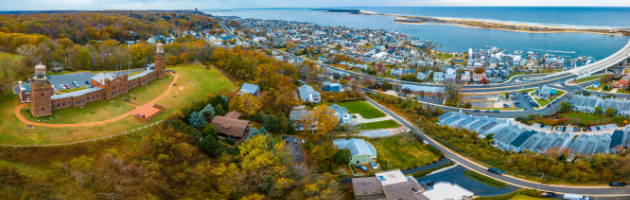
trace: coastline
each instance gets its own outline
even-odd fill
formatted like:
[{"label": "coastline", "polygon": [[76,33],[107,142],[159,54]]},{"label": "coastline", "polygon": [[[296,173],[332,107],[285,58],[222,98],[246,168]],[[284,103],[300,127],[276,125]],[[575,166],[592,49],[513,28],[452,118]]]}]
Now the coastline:
[{"label": "coastline", "polygon": [[449,25],[472,28],[479,28],[500,30],[509,31],[529,33],[583,33],[600,34],[614,36],[630,36],[630,29],[626,29],[623,31],[613,29],[599,28],[582,28],[560,27],[511,23],[467,19],[446,18],[432,17],[420,17],[392,14],[377,13],[361,11],[358,15],[378,15],[392,17],[396,18],[392,22],[399,23],[417,25],[437,24],[438,25]]}]

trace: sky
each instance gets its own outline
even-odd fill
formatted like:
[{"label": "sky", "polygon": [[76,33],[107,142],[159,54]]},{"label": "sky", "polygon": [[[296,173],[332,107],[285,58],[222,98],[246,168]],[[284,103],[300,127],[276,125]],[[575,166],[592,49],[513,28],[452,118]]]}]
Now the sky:
[{"label": "sky", "polygon": [[218,9],[261,8],[299,7],[306,8],[337,7],[395,7],[418,6],[567,6],[626,7],[630,7],[630,0],[407,0],[292,0],[0,0],[0,10],[92,10],[125,9],[143,10],[150,9],[170,10],[175,9],[191,9],[198,8],[199,10]]}]

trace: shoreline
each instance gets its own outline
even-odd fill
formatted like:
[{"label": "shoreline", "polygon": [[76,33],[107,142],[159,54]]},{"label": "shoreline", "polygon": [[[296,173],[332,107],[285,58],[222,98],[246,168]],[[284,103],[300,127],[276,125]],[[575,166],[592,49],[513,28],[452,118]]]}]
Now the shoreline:
[{"label": "shoreline", "polygon": [[421,17],[392,14],[387,14],[361,11],[358,15],[378,15],[392,17],[396,18],[392,22],[399,23],[417,25],[429,25],[433,24],[440,25],[450,25],[471,28],[479,28],[509,31],[528,33],[581,33],[600,34],[614,36],[630,36],[630,28],[622,30],[617,29],[595,28],[580,28],[560,27],[537,25],[522,24],[502,22],[500,22],[467,19],[445,18],[433,17]]}]

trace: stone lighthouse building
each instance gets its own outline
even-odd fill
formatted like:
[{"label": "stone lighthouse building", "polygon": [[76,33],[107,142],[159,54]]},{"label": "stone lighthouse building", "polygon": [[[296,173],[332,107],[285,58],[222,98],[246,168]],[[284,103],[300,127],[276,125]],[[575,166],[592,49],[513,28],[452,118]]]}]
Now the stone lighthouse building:
[{"label": "stone lighthouse building", "polygon": [[159,43],[155,46],[157,46],[157,50],[155,56],[155,63],[154,68],[158,75],[158,78],[163,78],[166,76],[165,61],[165,54],[163,48],[163,44]]},{"label": "stone lighthouse building", "polygon": [[34,117],[38,117],[50,115],[52,114],[51,101],[51,97],[53,93],[53,90],[49,81],[46,76],[46,67],[40,63],[35,68],[35,75],[36,76],[32,77],[30,86],[31,88],[31,99],[30,110],[33,116]]}]

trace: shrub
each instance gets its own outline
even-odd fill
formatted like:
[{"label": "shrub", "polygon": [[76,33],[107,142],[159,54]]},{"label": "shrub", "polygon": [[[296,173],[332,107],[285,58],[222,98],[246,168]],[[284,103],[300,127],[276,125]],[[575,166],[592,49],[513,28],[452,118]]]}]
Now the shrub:
[{"label": "shrub", "polygon": [[278,133],[279,127],[280,129],[280,124],[279,119],[272,115],[264,115],[266,116],[262,117],[263,126],[270,131],[274,133]]},{"label": "shrub", "polygon": [[345,164],[350,162],[351,153],[349,149],[340,149],[333,155],[332,159],[334,163],[339,164]]}]

